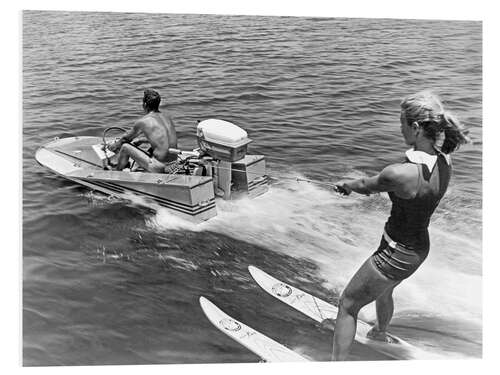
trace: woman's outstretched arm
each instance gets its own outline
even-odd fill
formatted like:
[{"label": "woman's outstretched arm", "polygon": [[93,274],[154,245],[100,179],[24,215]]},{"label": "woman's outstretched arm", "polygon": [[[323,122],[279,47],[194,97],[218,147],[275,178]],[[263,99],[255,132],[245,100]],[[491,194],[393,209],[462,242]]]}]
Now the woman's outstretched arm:
[{"label": "woman's outstretched arm", "polygon": [[378,174],[372,177],[368,177],[352,180],[345,180],[339,181],[336,185],[338,186],[341,193],[348,195],[353,191],[357,193],[367,195],[380,192],[407,192],[410,184],[415,181],[418,176],[418,171],[415,165],[409,164],[394,164],[385,168]]}]

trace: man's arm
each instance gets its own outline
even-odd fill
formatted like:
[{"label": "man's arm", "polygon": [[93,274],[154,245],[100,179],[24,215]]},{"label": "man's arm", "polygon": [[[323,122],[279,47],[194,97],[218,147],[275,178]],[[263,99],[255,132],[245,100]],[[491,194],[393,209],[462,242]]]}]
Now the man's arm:
[{"label": "man's arm", "polygon": [[140,134],[142,130],[143,126],[143,125],[142,121],[137,121],[132,128],[123,135],[116,141],[108,147],[111,151],[115,152],[115,151],[120,149],[121,146],[125,143],[130,142]]},{"label": "man's arm", "polygon": [[349,194],[353,191],[358,193],[367,195],[380,192],[389,192],[401,190],[407,179],[409,170],[404,164],[394,164],[385,168],[376,176],[357,179],[358,180],[341,181],[337,184],[345,195]]}]

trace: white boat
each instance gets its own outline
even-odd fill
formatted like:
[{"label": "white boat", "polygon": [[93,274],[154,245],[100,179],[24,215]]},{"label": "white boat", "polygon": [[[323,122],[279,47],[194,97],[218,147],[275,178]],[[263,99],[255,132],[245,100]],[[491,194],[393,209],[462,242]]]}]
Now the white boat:
[{"label": "white boat", "polygon": [[199,148],[191,151],[171,150],[178,153],[178,162],[176,170],[168,173],[149,173],[133,167],[123,171],[110,170],[106,168],[109,162],[116,159],[116,155],[107,149],[107,145],[114,139],[106,137],[106,130],[103,137],[89,136],[80,136],[57,138],[38,149],[35,156],[37,162],[51,171],[67,179],[97,191],[124,199],[130,199],[130,194],[142,196],[145,202],[153,202],[167,208],[177,215],[198,222],[207,220],[217,215],[216,199],[234,199],[242,195],[257,196],[266,192],[268,188],[268,179],[266,172],[265,159],[263,155],[247,155],[247,146],[251,141],[244,130],[229,122],[215,119],[207,119],[197,125],[197,137]]}]

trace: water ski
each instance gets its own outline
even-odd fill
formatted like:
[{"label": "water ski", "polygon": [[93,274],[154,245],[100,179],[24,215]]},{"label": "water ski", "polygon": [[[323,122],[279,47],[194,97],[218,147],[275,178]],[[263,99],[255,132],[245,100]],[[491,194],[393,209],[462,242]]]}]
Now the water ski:
[{"label": "water ski", "polygon": [[[263,288],[269,294],[302,313],[324,326],[328,326],[333,324],[338,310],[336,306],[277,279],[254,266],[248,267],[250,273],[259,286]],[[393,335],[389,335],[392,342],[386,342],[369,338],[367,335],[371,328],[370,324],[358,319],[357,329],[355,340],[395,359],[434,359],[440,357],[420,349]]]},{"label": "water ski", "polygon": [[299,362],[308,361],[307,359],[252,328],[235,319],[224,312],[206,298],[201,295],[200,300],[201,308],[209,320],[221,331],[257,355],[265,362]]}]

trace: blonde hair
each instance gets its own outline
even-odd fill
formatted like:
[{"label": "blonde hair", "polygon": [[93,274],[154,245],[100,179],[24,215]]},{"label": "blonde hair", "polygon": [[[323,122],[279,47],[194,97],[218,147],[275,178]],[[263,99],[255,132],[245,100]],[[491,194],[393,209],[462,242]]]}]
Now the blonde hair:
[{"label": "blonde hair", "polygon": [[401,103],[401,109],[404,113],[408,126],[416,122],[424,131],[424,135],[433,141],[436,148],[443,153],[448,154],[458,149],[460,145],[470,142],[469,138],[467,137],[468,131],[464,129],[456,117],[449,112],[445,110],[441,100],[438,95],[429,90],[425,90],[406,97]]}]

